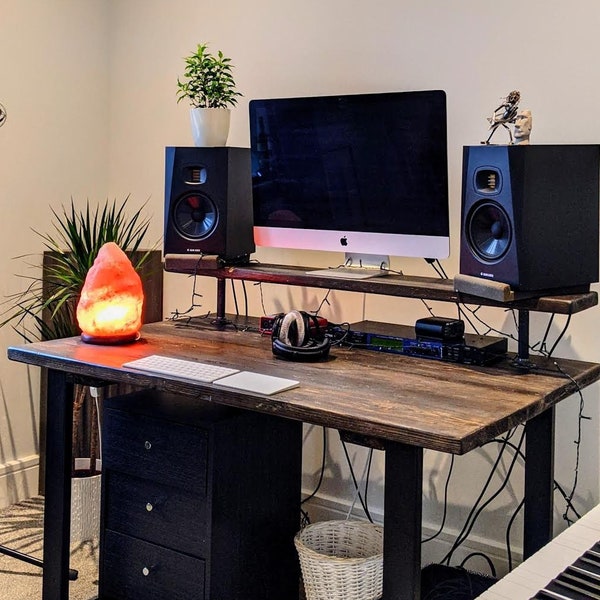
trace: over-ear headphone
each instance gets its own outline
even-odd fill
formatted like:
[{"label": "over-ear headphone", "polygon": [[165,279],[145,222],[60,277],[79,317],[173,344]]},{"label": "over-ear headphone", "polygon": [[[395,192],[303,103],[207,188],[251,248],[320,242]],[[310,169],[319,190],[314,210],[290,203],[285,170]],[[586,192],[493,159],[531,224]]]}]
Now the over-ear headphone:
[{"label": "over-ear headphone", "polygon": [[286,314],[277,315],[272,330],[272,350],[274,355],[287,360],[298,361],[316,361],[328,356],[330,347],[330,340],[325,336],[325,332],[320,326],[318,320],[315,316],[303,311],[292,310]]}]

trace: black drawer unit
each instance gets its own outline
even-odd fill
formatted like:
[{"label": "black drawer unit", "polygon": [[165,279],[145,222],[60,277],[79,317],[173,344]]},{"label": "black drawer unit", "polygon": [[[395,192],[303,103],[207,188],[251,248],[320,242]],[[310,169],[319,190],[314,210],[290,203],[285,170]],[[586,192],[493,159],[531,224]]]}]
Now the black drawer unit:
[{"label": "black drawer unit", "polygon": [[301,467],[302,423],[273,416],[216,406],[197,399],[147,390],[105,400],[103,415],[103,470],[99,600],[277,600],[298,598],[299,570],[293,538],[299,528]]}]

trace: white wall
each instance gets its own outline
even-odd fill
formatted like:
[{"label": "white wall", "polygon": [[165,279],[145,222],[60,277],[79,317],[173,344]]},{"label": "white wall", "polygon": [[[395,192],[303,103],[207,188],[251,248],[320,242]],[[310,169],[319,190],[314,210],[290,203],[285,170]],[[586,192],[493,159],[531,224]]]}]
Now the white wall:
[{"label": "white wall", "polygon": [[[14,274],[27,275],[36,271],[25,264],[39,265],[42,248],[41,239],[31,231],[50,232],[51,208],[59,210],[73,198],[77,203],[106,199],[108,140],[108,107],[107,4],[100,2],[81,2],[70,0],[1,0],[0,6],[0,101],[7,109],[8,119],[0,131],[0,199],[2,210],[0,245],[0,296],[4,297],[21,289],[27,283]],[[37,474],[39,402],[37,388],[39,370],[8,362],[3,351],[0,355],[0,506],[37,493]],[[21,342],[19,336],[6,326],[0,332],[2,346]],[[35,255],[27,259],[14,259],[27,254]]]},{"label": "white wall", "polygon": [[[486,134],[486,118],[501,98],[514,88],[522,92],[522,107],[533,110],[533,143],[579,143],[600,141],[600,122],[595,118],[600,91],[596,70],[600,8],[593,1],[508,0],[501,5],[473,0],[377,0],[371,3],[343,0],[284,2],[277,0],[169,0],[110,0],[91,2],[72,0],[12,0],[0,24],[0,48],[11,61],[0,61],[0,101],[9,109],[9,122],[0,131],[2,153],[0,185],[6,205],[14,208],[4,225],[5,257],[40,249],[27,226],[47,226],[47,206],[67,201],[70,195],[121,197],[129,193],[138,202],[148,199],[148,211],[154,215],[151,236],[160,237],[162,226],[165,145],[191,145],[186,105],[175,103],[176,79],[183,69],[183,57],[203,41],[233,57],[237,82],[244,96],[233,116],[229,145],[248,146],[247,105],[250,98],[259,97],[442,88],[448,93],[452,255],[444,264],[448,274],[457,273],[462,145],[477,144]],[[35,394],[30,402],[24,368],[2,362],[4,430],[0,429],[0,463],[35,453]],[[427,312],[419,301],[334,293],[322,314],[334,320],[369,318],[409,324]],[[585,390],[586,413],[593,420],[584,421],[576,504],[584,512],[599,501],[598,385]],[[449,533],[459,529],[495,457],[495,448],[457,459],[450,487]],[[574,477],[579,399],[575,396],[558,407],[557,480],[569,490]],[[342,509],[352,501],[352,489],[335,434],[330,436],[327,472],[320,496],[319,512]],[[557,354],[599,362],[597,308],[576,316]],[[513,476],[514,490],[495,502],[474,531],[487,549],[502,545],[508,512],[521,487],[519,472]],[[448,457],[426,452],[424,518],[432,528],[439,522]],[[266,312],[294,308],[316,309],[324,292],[262,286]],[[192,283],[186,276],[166,274],[165,313],[189,306]],[[263,261],[326,265],[338,260],[323,254],[260,250],[256,256]],[[305,490],[313,488],[320,463],[320,432],[307,429]],[[379,515],[382,508],[382,457],[377,455],[369,495],[371,509]],[[494,326],[514,333],[511,316],[495,309],[483,314]],[[394,265],[411,274],[435,274],[421,262],[397,260]],[[213,280],[200,281],[205,310],[215,310]],[[42,123],[28,119],[41,94],[47,114]],[[259,289],[249,289],[251,314],[262,314]],[[546,316],[533,315],[532,340],[543,333]],[[14,273],[14,263],[5,258],[0,266],[7,275]],[[426,559],[437,559],[442,549],[425,547]],[[364,462],[364,450],[353,449],[359,472]],[[6,442],[6,421],[10,420],[14,442]],[[431,303],[438,314],[448,314],[449,306]],[[556,336],[565,319],[560,316],[551,331]],[[14,277],[4,277],[4,286],[15,286]],[[30,157],[44,157],[31,169]],[[37,186],[22,184],[33,176]],[[0,331],[7,344],[11,334]],[[565,507],[557,500],[557,515]]]}]

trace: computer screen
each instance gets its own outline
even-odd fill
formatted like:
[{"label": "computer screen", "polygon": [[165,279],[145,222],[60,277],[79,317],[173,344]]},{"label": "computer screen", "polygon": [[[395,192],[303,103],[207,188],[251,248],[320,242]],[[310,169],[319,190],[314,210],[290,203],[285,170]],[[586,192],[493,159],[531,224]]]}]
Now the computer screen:
[{"label": "computer screen", "polygon": [[444,91],[435,90],[294,98],[256,99],[250,102],[250,122],[255,243],[260,246],[389,255],[405,257],[444,258],[449,254],[448,181],[446,114],[446,96]]}]

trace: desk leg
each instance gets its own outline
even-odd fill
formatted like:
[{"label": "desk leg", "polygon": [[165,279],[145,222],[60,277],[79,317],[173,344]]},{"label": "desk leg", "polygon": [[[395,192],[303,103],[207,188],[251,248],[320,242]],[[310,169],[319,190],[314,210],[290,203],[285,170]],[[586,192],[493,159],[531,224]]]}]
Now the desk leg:
[{"label": "desk leg", "polygon": [[67,382],[65,373],[49,369],[48,373],[47,424],[45,490],[43,576],[42,600],[68,600],[69,592],[68,573],[70,547],[71,478],[72,444],[73,393],[73,384]]},{"label": "desk leg", "polygon": [[553,529],[553,492],[554,470],[554,436],[555,408],[551,407],[526,423],[526,429],[525,501],[524,506],[524,558],[528,558],[552,539]]},{"label": "desk leg", "polygon": [[423,450],[419,447],[396,443],[386,443],[385,468],[384,531],[384,553],[383,600],[420,600],[422,507]]}]

